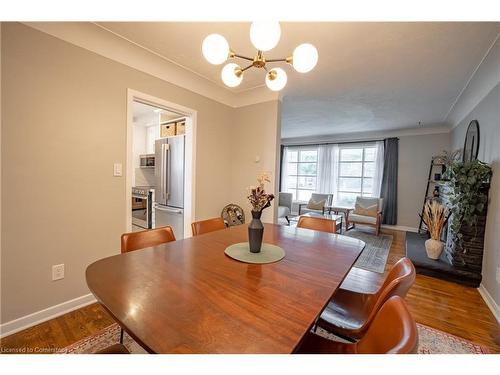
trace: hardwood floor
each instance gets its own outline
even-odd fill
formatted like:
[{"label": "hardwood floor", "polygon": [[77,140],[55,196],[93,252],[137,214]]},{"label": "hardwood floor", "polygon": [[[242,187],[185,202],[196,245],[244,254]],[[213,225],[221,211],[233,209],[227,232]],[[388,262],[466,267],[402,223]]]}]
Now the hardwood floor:
[{"label": "hardwood floor", "polygon": [[[452,334],[486,346],[493,352],[500,353],[500,326],[476,289],[417,274],[417,279],[406,299],[410,309],[417,322]],[[101,330],[115,322],[99,304],[93,304],[43,323],[7,337],[0,340],[0,353],[17,352],[53,352]],[[353,269],[343,284],[349,288],[367,291],[373,291],[377,289],[383,279],[382,275],[359,269]],[[398,260],[404,256],[405,250],[404,246],[405,236],[404,232],[384,230],[394,237],[385,272]]]}]

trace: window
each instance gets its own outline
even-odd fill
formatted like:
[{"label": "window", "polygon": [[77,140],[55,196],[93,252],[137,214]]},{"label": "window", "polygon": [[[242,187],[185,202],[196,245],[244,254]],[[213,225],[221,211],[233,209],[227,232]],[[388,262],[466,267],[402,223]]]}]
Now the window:
[{"label": "window", "polygon": [[293,200],[304,201],[308,201],[310,198],[312,193],[316,191],[317,183],[317,172],[318,152],[316,147],[310,148],[302,148],[298,149],[288,148],[284,156],[286,159],[285,171],[286,175],[283,181],[284,185],[282,189],[293,194]]},{"label": "window", "polygon": [[337,188],[336,201],[338,205],[350,207],[354,206],[355,202],[357,196],[361,196],[370,197],[374,195],[374,181],[376,165],[375,166],[377,150],[374,144],[369,145],[343,146],[339,146],[339,166]]}]

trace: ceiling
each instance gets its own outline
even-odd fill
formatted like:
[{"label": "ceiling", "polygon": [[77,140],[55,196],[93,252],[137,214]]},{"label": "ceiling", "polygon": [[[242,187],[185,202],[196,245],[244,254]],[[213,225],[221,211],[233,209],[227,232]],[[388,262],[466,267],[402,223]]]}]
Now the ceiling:
[{"label": "ceiling", "polygon": [[[317,47],[319,55],[318,65],[312,72],[305,74],[296,73],[290,66],[284,65],[288,75],[288,84],[280,94],[283,101],[282,112],[282,138],[415,128],[419,126],[430,127],[446,124],[446,118],[453,105],[499,33],[500,23],[449,22],[445,23],[416,22],[412,23],[281,23],[282,37],[277,47],[266,54],[267,58],[287,57],[299,43],[310,42]],[[219,33],[225,36],[233,50],[240,54],[251,56],[255,53],[249,38],[250,23],[104,22],[97,24],[221,86],[220,71],[222,67],[209,64],[203,57],[201,47],[204,37],[211,33]],[[235,89],[226,88],[235,92],[251,90],[264,85],[264,71],[251,69],[245,73],[242,84]]]},{"label": "ceiling", "polygon": [[177,119],[181,116],[177,113],[168,111],[154,106],[139,102],[133,101],[132,107],[133,117],[133,122],[135,126],[145,127],[150,126],[153,124],[158,124],[158,119],[159,113],[162,113],[162,121],[167,121],[173,119]]}]

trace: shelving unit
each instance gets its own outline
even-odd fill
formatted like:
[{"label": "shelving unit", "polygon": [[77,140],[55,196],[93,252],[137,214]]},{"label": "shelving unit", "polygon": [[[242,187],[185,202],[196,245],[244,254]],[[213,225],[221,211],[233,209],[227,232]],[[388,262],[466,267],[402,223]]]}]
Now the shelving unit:
[{"label": "shelving unit", "polygon": [[[435,162],[435,157],[433,157],[431,161],[427,182],[426,190],[422,206],[421,214],[422,216],[424,212],[425,204],[430,201],[440,198],[432,195],[435,187],[438,186],[441,180],[432,179],[434,173],[439,173],[442,176],[444,169],[444,164]],[[418,233],[427,233],[427,228],[423,222],[422,218],[420,218]],[[438,172],[437,167],[441,167],[440,168],[439,172]],[[429,191],[432,185],[432,192]]]}]

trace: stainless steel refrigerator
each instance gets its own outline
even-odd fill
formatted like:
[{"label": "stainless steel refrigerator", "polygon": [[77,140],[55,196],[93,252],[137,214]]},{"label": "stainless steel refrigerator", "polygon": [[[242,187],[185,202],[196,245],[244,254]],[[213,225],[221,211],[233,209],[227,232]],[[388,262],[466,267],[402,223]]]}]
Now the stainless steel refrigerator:
[{"label": "stainless steel refrigerator", "polygon": [[155,220],[155,228],[168,225],[172,227],[176,238],[180,239],[184,237],[184,185],[185,135],[177,136],[159,139],[155,143],[155,177],[156,181],[155,190],[155,202],[154,206]]}]

